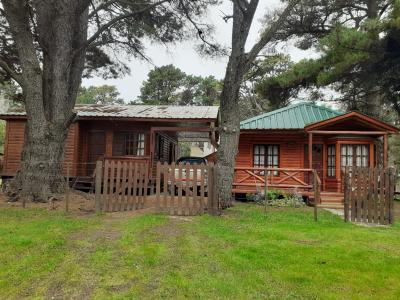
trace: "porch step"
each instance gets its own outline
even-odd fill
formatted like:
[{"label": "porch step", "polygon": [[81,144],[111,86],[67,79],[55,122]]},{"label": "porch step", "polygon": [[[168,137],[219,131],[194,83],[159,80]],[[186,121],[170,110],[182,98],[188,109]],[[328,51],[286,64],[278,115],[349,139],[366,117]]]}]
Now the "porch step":
[{"label": "porch step", "polygon": [[322,204],[318,204],[318,208],[324,208],[339,209],[343,209],[344,207],[344,205],[342,204],[326,203],[320,203]]}]

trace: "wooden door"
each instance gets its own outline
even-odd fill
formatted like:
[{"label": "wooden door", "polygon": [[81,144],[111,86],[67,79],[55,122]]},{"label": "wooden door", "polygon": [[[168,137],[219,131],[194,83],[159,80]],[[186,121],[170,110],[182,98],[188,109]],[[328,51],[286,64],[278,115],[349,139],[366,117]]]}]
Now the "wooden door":
[{"label": "wooden door", "polygon": [[103,131],[91,131],[89,132],[88,141],[88,162],[87,175],[91,175],[93,172],[95,168],[96,161],[103,158],[105,154],[106,148],[106,143],[105,132]]},{"label": "wooden door", "polygon": [[[321,180],[322,183],[323,181],[323,145],[321,144],[313,144],[312,155],[312,168],[316,170]],[[305,153],[304,151],[305,159],[305,168],[309,168],[308,149],[308,145],[305,145]]]}]

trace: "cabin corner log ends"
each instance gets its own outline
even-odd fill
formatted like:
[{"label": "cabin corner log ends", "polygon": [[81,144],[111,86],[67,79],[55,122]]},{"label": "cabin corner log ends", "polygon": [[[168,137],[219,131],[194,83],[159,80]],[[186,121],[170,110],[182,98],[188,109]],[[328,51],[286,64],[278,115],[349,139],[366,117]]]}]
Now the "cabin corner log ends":
[{"label": "cabin corner log ends", "polygon": [[344,217],[346,221],[381,224],[386,225],[394,223],[393,211],[394,207],[394,194],[396,178],[396,172],[394,168],[379,168],[347,167],[345,170],[344,197]]},{"label": "cabin corner log ends", "polygon": [[150,166],[145,163],[138,163],[123,161],[113,161],[106,160],[96,162],[95,181],[95,208],[97,212],[102,211],[119,211],[136,210],[146,208],[156,208],[156,211],[173,215],[200,215],[206,212],[213,215],[219,215],[219,206],[215,196],[214,165],[201,165],[157,163],[156,175],[154,179],[149,172]]}]

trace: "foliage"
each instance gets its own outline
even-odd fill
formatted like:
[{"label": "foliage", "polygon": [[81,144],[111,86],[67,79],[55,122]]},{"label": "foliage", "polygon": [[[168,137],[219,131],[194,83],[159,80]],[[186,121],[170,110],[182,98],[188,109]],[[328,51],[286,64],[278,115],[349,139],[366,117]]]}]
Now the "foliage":
[{"label": "foliage", "polygon": [[141,89],[141,94],[134,103],[154,104],[163,105],[214,105],[218,103],[221,86],[220,82],[212,76],[205,77],[189,75],[186,74],[178,68],[172,65],[164,65],[166,66],[157,67],[149,72],[147,80],[143,82]]},{"label": "foliage", "polygon": [[80,87],[77,98],[76,103],[79,104],[123,104],[124,102],[122,98],[118,98],[120,94],[115,86],[107,85],[101,85],[103,86],[98,86]]},{"label": "foliage", "polygon": [[368,1],[346,1],[328,0],[324,1],[304,0],[296,8],[277,38],[279,40],[297,39],[297,47],[304,49],[314,49],[320,54],[320,58],[310,59],[305,59],[294,65],[286,72],[275,78],[268,78],[261,83],[268,93],[281,93],[289,91],[297,92],[302,88],[308,89],[326,87],[334,88],[339,94],[339,99],[344,107],[350,110],[359,110],[377,117],[384,117],[384,109],[395,109],[400,115],[400,87],[397,79],[400,72],[400,50],[399,1],[376,0]]},{"label": "foliage", "polygon": [[179,142],[178,148],[179,150],[179,157],[185,157],[190,156],[191,152],[191,146],[190,142]]},{"label": "foliage", "polygon": [[278,190],[273,189],[269,189],[267,192],[267,197],[265,197],[264,191],[260,191],[256,193],[246,194],[246,198],[248,201],[255,202],[262,205],[266,205],[276,207],[301,207],[306,206],[302,198],[298,193],[294,192]]},{"label": "foliage", "polygon": [[185,298],[212,299],[216,297],[228,299],[396,299],[400,291],[400,283],[397,279],[400,272],[400,228],[398,224],[387,228],[367,228],[347,223],[331,213],[321,210],[317,224],[313,219],[312,209],[270,208],[266,215],[260,206],[239,203],[217,218],[205,215],[193,218],[169,218],[163,215],[125,216],[77,216],[30,209],[0,209],[0,293],[4,299],[34,298],[70,298],[115,299],[181,299]]},{"label": "foliage", "polygon": [[248,72],[245,77],[240,90],[239,100],[240,114],[241,121],[242,120],[289,105],[290,98],[295,94],[292,90],[280,90],[276,94],[268,85],[259,83],[269,82],[281,74],[287,71],[292,64],[289,57],[281,54],[277,54],[273,55],[269,55],[262,59],[255,61],[253,67]]}]

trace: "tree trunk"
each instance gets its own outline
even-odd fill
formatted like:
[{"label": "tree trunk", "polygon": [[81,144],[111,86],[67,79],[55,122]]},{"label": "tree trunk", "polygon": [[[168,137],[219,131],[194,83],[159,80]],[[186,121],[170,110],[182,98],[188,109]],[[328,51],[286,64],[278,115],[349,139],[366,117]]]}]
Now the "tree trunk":
[{"label": "tree trunk", "polygon": [[21,166],[14,179],[11,183],[8,192],[11,197],[23,197],[28,200],[46,202],[51,195],[63,192],[65,185],[62,171],[63,169],[64,147],[68,131],[64,126],[49,124],[40,126],[40,128],[35,127],[35,122],[28,121],[25,128],[25,137],[24,146],[21,159]]},{"label": "tree trunk", "polygon": [[216,172],[217,177],[218,197],[221,208],[226,208],[231,206],[232,192],[232,185],[234,177],[234,171],[239,142],[240,128],[240,121],[238,100],[240,84],[225,84],[221,96],[221,111],[220,109],[221,118],[219,135],[220,145],[217,154],[217,165]]},{"label": "tree trunk", "polygon": [[[30,11],[24,0],[4,1],[5,14],[9,23],[17,49],[22,71],[22,86],[24,93],[27,121],[25,129],[25,137],[20,169],[9,187],[8,192],[14,199],[25,197],[33,201],[46,201],[55,193],[61,192],[64,186],[62,169],[64,157],[64,148],[69,126],[73,122],[75,115],[73,110],[84,67],[88,24],[88,7],[89,1],[69,0],[49,1],[38,1],[32,2],[36,15],[36,30],[37,38],[36,42],[29,27],[30,21]],[[36,44],[40,47],[41,55],[39,55]]]}]

